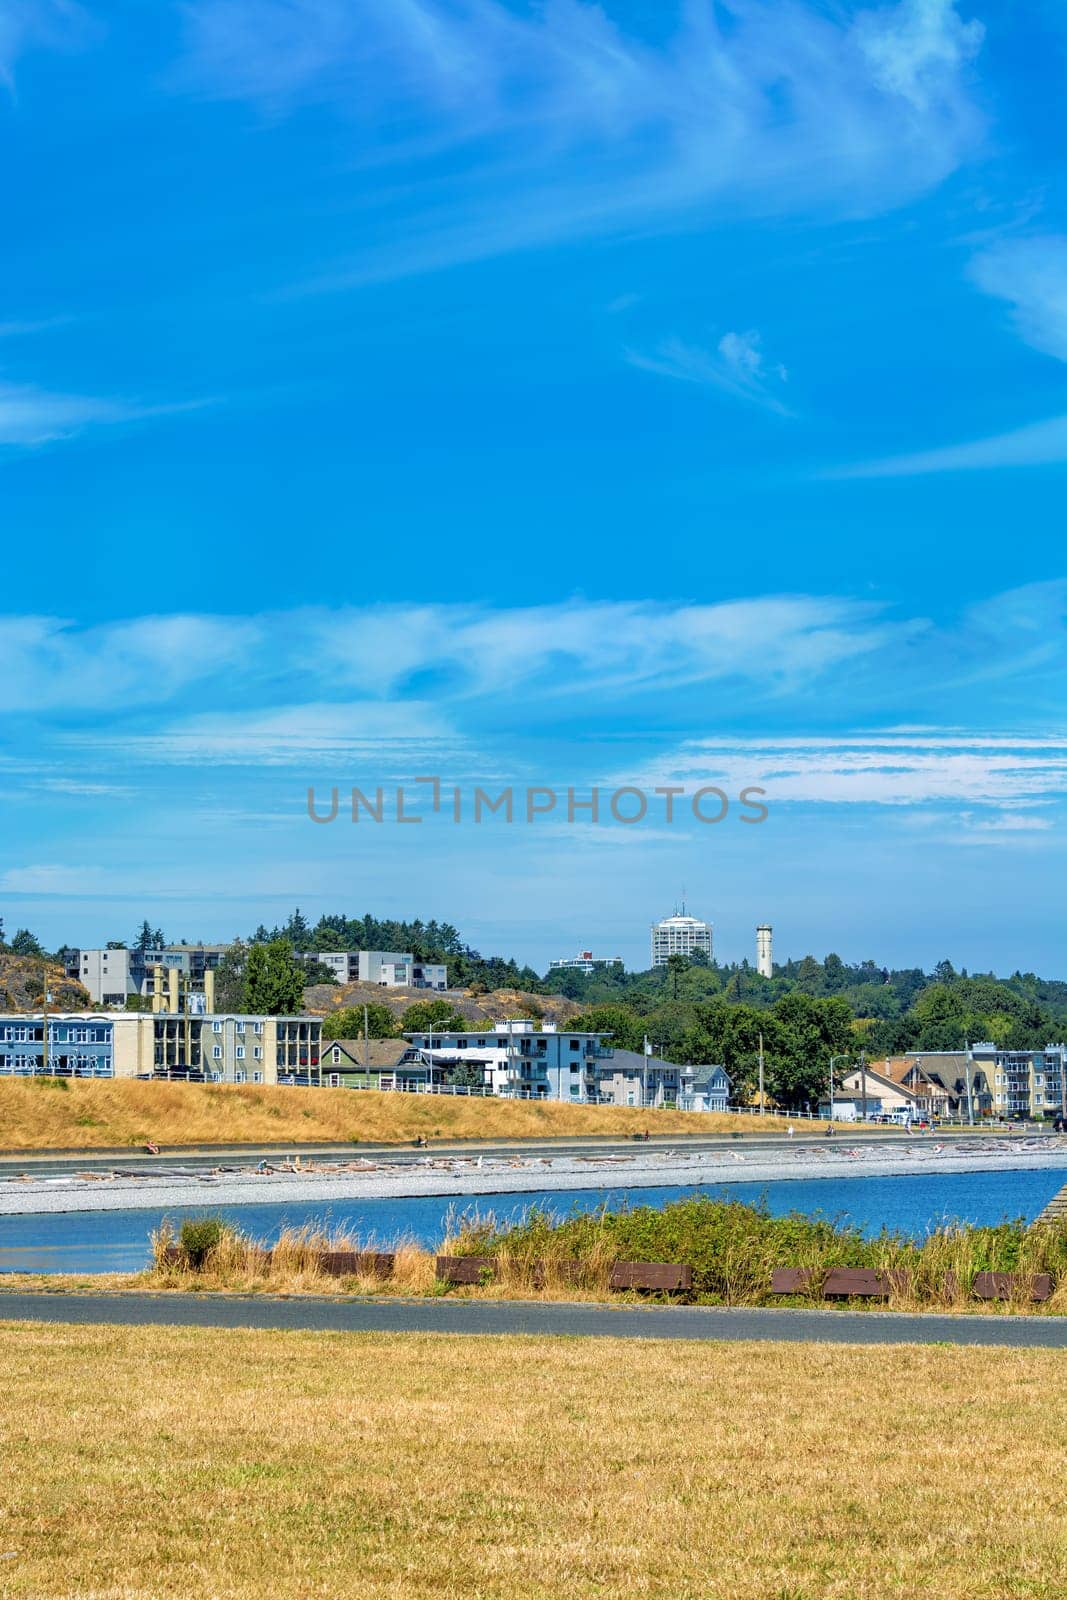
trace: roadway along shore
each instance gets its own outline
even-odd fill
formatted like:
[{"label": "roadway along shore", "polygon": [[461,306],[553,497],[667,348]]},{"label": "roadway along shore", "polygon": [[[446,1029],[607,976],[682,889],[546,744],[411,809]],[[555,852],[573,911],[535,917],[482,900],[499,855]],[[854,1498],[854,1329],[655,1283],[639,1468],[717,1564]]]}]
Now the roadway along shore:
[{"label": "roadway along shore", "polygon": [[554,1337],[806,1342],[875,1345],[946,1343],[967,1346],[1067,1349],[1067,1317],[919,1314],[866,1311],[705,1307],[621,1307],[563,1302],[321,1299],[302,1297],[287,1299],[214,1295],[0,1293],[0,1323],[18,1321],[91,1325],[182,1326],[371,1333],[422,1333]]},{"label": "roadway along shore", "polygon": [[255,1151],[238,1162],[167,1158],[155,1163],[79,1163],[76,1157],[54,1164],[5,1162],[0,1177],[0,1215],[269,1204],[327,1205],[341,1200],[452,1196],[460,1198],[531,1192],[735,1184],[758,1185],[781,1181],[1025,1169],[1067,1169],[1067,1139],[1055,1137],[975,1137],[963,1144],[927,1135],[900,1143],[851,1142],[845,1133],[835,1139],[742,1150],[718,1147],[621,1146],[591,1150],[513,1150],[398,1152],[283,1158],[275,1152],[255,1163]]}]

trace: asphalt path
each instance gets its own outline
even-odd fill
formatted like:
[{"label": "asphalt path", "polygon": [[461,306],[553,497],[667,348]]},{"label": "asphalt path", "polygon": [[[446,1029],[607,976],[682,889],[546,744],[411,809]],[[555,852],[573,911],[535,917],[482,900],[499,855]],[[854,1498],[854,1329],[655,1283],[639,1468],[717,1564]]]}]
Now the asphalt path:
[{"label": "asphalt path", "polygon": [[171,1326],[364,1333],[419,1333],[735,1341],[828,1342],[859,1345],[940,1343],[1025,1348],[1067,1348],[1067,1317],[914,1314],[829,1310],[692,1307],[623,1308],[589,1303],[328,1298],[258,1298],[205,1295],[0,1293],[0,1320],[89,1325]]}]

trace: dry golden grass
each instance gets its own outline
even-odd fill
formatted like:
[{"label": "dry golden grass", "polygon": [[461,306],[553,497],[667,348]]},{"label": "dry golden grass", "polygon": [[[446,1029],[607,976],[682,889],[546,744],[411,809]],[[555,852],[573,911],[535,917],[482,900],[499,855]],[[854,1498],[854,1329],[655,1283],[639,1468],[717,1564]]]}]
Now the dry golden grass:
[{"label": "dry golden grass", "polygon": [[1067,1590],[1067,1532],[1062,1495],[1067,1408],[1058,1353],[899,1347],[875,1350],[811,1345],[726,1345],[10,1325],[1,1328],[0,1437],[4,1438],[0,1540],[0,1596],[30,1600],[261,1600],[265,1597],[521,1600],[941,1600],[1058,1600]]},{"label": "dry golden grass", "polygon": [[137,1146],[151,1139],[165,1146],[242,1143],[403,1142],[422,1136],[445,1139],[562,1137],[584,1135],[625,1136],[648,1128],[658,1134],[726,1132],[784,1132],[773,1118],[757,1129],[755,1118],[617,1107],[572,1106],[561,1103],[245,1085],[210,1085],[114,1080],[21,1080],[0,1080],[0,1147],[9,1150]]}]

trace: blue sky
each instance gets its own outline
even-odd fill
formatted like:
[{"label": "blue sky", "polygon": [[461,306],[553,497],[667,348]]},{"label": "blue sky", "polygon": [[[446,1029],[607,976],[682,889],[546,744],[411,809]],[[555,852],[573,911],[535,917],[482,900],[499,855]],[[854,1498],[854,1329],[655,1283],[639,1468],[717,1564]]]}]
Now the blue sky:
[{"label": "blue sky", "polygon": [[[174,936],[223,938],[291,907],[450,918],[477,943],[539,964],[583,946],[644,963],[647,924],[681,898],[714,922],[722,956],[751,955],[755,922],[773,922],[778,952],[1067,972],[1062,924],[1067,582],[1067,206],[1062,109],[1067,23],[1058,5],[908,0],[886,5],[623,0],[158,0],[9,0],[0,19],[0,133],[5,145],[5,244],[0,260],[0,501],[6,538],[0,632],[0,913],[52,942],[128,937],[144,914]],[[311,825],[306,788],[372,788],[430,772],[457,784],[765,786],[766,823],[525,824]]]}]

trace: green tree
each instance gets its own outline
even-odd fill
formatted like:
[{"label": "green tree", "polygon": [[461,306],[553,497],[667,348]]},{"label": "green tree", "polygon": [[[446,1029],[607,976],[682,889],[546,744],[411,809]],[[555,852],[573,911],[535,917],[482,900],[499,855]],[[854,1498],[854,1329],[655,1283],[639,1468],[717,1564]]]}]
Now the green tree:
[{"label": "green tree", "polygon": [[484,1087],[485,1079],[483,1068],[474,1062],[460,1062],[447,1069],[445,1075],[446,1081],[454,1087],[475,1088]]},{"label": "green tree", "polygon": [[[323,1021],[322,1033],[324,1039],[354,1039],[363,1037],[364,1025],[364,1008],[359,1006],[341,1008],[328,1014]],[[372,1001],[366,1008],[369,1038],[382,1039],[400,1036],[401,1030],[399,1020],[386,1005]]]},{"label": "green tree", "polygon": [[780,1104],[796,1109],[805,1103],[815,1104],[827,1086],[831,1055],[848,1053],[855,1048],[851,1013],[846,1003],[838,997],[819,999],[796,991],[780,999],[773,1008],[777,1026],[776,1053],[768,1078],[768,1088]]},{"label": "green tree", "polygon": [[215,971],[215,1008],[221,1012],[238,1012],[243,1009],[245,997],[245,973],[249,950],[247,944],[236,938],[223,954]]},{"label": "green tree", "polygon": [[470,1022],[447,1001],[442,999],[413,1002],[402,1015],[402,1032],[422,1032],[430,1030],[447,1031],[465,1030],[478,1031],[478,1024]]},{"label": "green tree", "polygon": [[688,972],[690,964],[688,957],[683,954],[676,952],[668,955],[666,966],[667,972],[667,977],[673,999],[678,999],[679,984],[683,976]]},{"label": "green tree", "polygon": [[16,931],[11,941],[10,949],[14,955],[38,957],[45,954],[44,950],[37,938],[27,929],[23,928]]},{"label": "green tree", "polygon": [[292,949],[287,940],[279,939],[266,944],[254,946],[249,950],[244,975],[243,1010],[249,1014],[272,1015],[292,1015],[300,1011],[303,1003],[304,971],[302,964],[294,959]]}]

